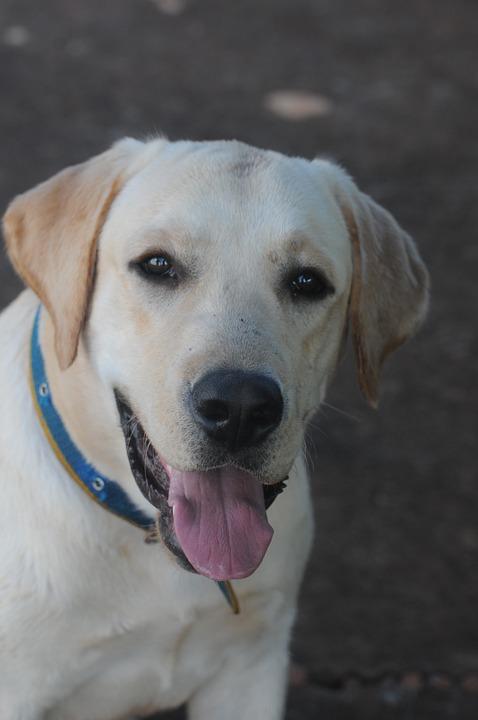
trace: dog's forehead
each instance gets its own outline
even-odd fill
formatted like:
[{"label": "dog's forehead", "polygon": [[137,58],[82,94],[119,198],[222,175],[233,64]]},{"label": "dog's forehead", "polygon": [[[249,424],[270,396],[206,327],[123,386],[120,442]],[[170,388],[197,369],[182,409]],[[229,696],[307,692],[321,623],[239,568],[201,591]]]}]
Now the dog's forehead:
[{"label": "dog's forehead", "polygon": [[285,210],[291,203],[284,202],[287,195],[292,202],[294,194],[304,195],[304,184],[307,180],[307,161],[297,158],[290,158],[278,153],[262,150],[234,141],[221,142],[171,143],[164,149],[129,183],[128,193],[152,213],[174,204],[180,205],[188,212],[199,210],[217,212],[219,204],[223,212],[234,212],[240,206],[243,215],[254,205],[269,206],[278,201]]},{"label": "dog's forehead", "polygon": [[152,159],[144,169],[130,180],[115,204],[112,216],[123,236],[138,237],[143,227],[151,235],[155,227],[162,231],[170,227],[186,233],[197,241],[222,244],[225,236],[241,243],[255,244],[259,239],[266,244],[303,236],[315,241],[334,255],[348,253],[348,242],[343,219],[326,181],[316,164],[302,158],[290,157],[275,152],[262,150],[234,141],[194,143],[188,142],[169,143]]}]

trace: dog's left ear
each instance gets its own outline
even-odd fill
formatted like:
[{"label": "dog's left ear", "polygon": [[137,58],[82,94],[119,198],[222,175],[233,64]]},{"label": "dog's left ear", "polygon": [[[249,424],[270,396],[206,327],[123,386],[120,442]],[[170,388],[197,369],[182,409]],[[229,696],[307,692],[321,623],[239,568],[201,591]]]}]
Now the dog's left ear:
[{"label": "dog's left ear", "polygon": [[425,317],[428,305],[429,276],[413,241],[388,212],[359,190],[346,173],[338,167],[325,161],[316,161],[325,169],[334,195],[338,203],[347,227],[352,246],[353,264],[353,275],[349,305],[349,318],[356,358],[359,385],[364,396],[374,408],[378,403],[378,390],[381,368],[387,356],[414,334]]},{"label": "dog's left ear", "polygon": [[55,349],[62,369],[69,367],[76,357],[80,334],[85,319],[94,276],[97,241],[111,205],[126,181],[134,172],[138,155],[145,144],[141,142],[127,138],[117,143],[109,150],[81,164],[67,168],[50,179],[14,199],[8,208],[3,221],[7,250],[14,267],[26,284],[32,288],[49,312],[55,328]]}]

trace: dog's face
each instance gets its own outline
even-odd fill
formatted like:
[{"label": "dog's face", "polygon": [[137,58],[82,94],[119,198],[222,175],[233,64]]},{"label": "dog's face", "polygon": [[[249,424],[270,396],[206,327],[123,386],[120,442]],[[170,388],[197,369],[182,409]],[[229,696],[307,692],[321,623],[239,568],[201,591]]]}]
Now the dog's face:
[{"label": "dog's face", "polygon": [[[81,328],[91,362],[106,389],[115,396],[128,445],[131,468],[144,495],[160,510],[163,538],[184,563],[215,579],[247,576],[260,563],[272,535],[263,506],[274,497],[276,484],[285,479],[301,447],[307,420],[319,405],[335,367],[349,322],[352,326],[362,388],[371,401],[375,400],[379,368],[386,354],[410,335],[423,316],[426,302],[426,274],[410,240],[383,210],[361,195],[343,172],[328,163],[292,158],[234,143],[134,143],[130,141],[64,176],[16,200],[6,218],[6,236],[13,262],[45,303],[56,324],[58,354],[64,367],[73,362]],[[33,233],[53,237],[55,222],[62,238],[51,241],[52,250],[43,272],[29,261]],[[59,282],[58,274],[68,263],[76,265],[76,272]]]},{"label": "dog's face", "polygon": [[182,470],[204,470],[233,462],[270,484],[286,477],[300,447],[305,421],[320,400],[335,363],[344,328],[352,273],[352,250],[343,218],[314,164],[246,148],[229,142],[190,146],[173,145],[130,181],[115,202],[104,227],[99,249],[96,284],[88,330],[92,356],[106,384],[118,389],[135,410],[155,447],[168,464]]}]

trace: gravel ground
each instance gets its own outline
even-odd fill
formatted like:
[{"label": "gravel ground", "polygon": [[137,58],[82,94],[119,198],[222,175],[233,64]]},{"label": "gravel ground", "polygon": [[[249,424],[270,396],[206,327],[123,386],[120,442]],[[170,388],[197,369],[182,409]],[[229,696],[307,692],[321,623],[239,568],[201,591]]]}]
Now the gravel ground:
[{"label": "gravel ground", "polygon": [[[477,228],[478,6],[475,0],[401,0],[235,0],[84,0],[0,0],[0,202],[3,208],[10,197],[64,166],[93,154],[124,134],[142,135],[162,130],[172,137],[212,138],[231,137],[294,154],[331,156],[347,167],[363,188],[390,209],[415,237],[432,273],[433,299],[430,319],[418,338],[392,358],[385,373],[382,404],[377,414],[367,409],[357,392],[351,358],[341,366],[333,389],[309,436],[318,536],[303,591],[293,650],[296,669],[287,720],[325,718],[429,720],[478,718],[478,564],[476,453],[477,336],[476,325],[478,259]],[[0,307],[20,289],[3,257],[0,261]]]}]

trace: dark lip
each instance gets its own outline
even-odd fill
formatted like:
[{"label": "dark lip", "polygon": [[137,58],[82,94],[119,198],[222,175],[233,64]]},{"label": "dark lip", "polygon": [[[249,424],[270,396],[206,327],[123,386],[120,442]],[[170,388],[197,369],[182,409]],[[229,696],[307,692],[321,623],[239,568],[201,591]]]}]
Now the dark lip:
[{"label": "dark lip", "polygon": [[168,504],[169,484],[169,479],[156,451],[146,434],[140,422],[120,392],[115,389],[115,397],[125,442],[127,455],[132,473],[138,487],[146,499],[159,511],[156,519],[159,535],[164,544],[174,556],[180,566],[192,572],[196,572],[189,562],[182,550],[176,537],[174,530],[172,511]]},{"label": "dark lip", "polygon": [[[196,572],[183,552],[175,534],[172,511],[168,503],[169,487],[169,478],[157,452],[148,437],[136,415],[122,393],[115,389],[114,393],[125,442],[127,455],[132,473],[138,487],[144,496],[158,511],[157,524],[160,537],[167,548],[172,552],[180,566],[192,572]],[[265,507],[269,508],[279,494],[283,492],[286,480],[271,484],[263,484]]]}]

